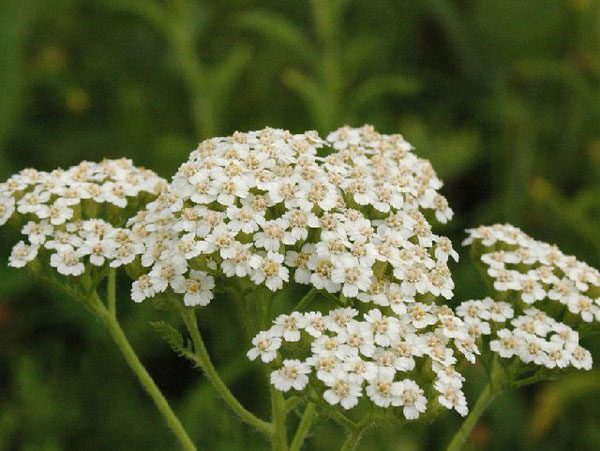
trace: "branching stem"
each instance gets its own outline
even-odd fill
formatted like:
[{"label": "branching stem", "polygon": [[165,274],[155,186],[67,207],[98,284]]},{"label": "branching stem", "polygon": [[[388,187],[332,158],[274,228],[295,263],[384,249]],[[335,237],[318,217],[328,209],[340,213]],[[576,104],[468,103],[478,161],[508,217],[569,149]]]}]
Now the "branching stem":
[{"label": "branching stem", "polygon": [[498,393],[498,392],[493,389],[492,385],[488,383],[480,394],[478,399],[465,420],[457,432],[448,446],[446,451],[461,451],[472,430],[475,426],[481,416]]},{"label": "branching stem", "polygon": [[212,362],[199,330],[195,313],[193,309],[186,309],[181,315],[185,325],[191,336],[194,346],[195,354],[198,358],[198,362],[207,378],[210,381],[214,388],[227,404],[238,416],[241,420],[271,438],[275,430],[270,423],[258,418],[244,407],[240,403],[231,392],[219,375]]}]

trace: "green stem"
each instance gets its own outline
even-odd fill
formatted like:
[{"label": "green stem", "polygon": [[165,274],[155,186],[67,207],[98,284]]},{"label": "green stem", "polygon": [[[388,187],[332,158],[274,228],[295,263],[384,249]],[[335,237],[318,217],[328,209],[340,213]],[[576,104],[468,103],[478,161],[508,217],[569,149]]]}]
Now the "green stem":
[{"label": "green stem", "polygon": [[148,393],[178,440],[183,450],[190,451],[195,451],[196,447],[160,390],[135,353],[119,323],[116,316],[116,295],[115,270],[111,268],[107,285],[107,303],[109,310],[105,306],[94,289],[89,296],[85,296],[60,284],[54,279],[38,273],[36,275],[66,294],[82,303],[88,310],[102,320],[127,363],[137,377],[140,383]]},{"label": "green stem", "polygon": [[148,393],[161,413],[164,417],[167,423],[179,441],[183,449],[189,451],[196,450],[195,446],[177,417],[160,390],[137,356],[127,339],[115,316],[105,308],[100,316],[129,366],[137,377],[140,383]]},{"label": "green stem", "polygon": [[293,438],[292,442],[290,446],[290,451],[300,451],[303,443],[310,430],[313,421],[316,415],[316,407],[314,403],[309,402],[306,407],[302,417],[299,425]]},{"label": "green stem", "polygon": [[203,341],[198,327],[195,313],[193,309],[186,309],[181,315],[187,329],[191,336],[198,362],[207,378],[211,383],[217,392],[240,419],[264,434],[270,437],[275,433],[271,424],[260,419],[243,407],[231,392],[223,381],[212,363],[207,349]]},{"label": "green stem", "polygon": [[294,409],[298,404],[302,402],[302,398],[298,396],[292,396],[286,399],[286,412],[288,413]]},{"label": "green stem", "polygon": [[364,429],[362,428],[358,428],[353,430],[348,431],[346,438],[341,447],[339,451],[351,451],[355,449],[358,445],[362,436]]},{"label": "green stem", "polygon": [[286,404],[282,393],[273,386],[270,385],[272,412],[272,416],[273,434],[271,438],[272,450],[277,451],[287,451],[288,449],[287,439],[286,412]]},{"label": "green stem", "polygon": [[315,288],[311,288],[303,297],[294,308],[293,310],[296,311],[302,311],[303,309],[307,307],[314,298],[318,292]]},{"label": "green stem", "polygon": [[108,309],[111,315],[116,316],[116,271],[114,268],[110,268],[108,273],[107,288],[107,299]]},{"label": "green stem", "polygon": [[474,427],[477,423],[480,417],[498,393],[498,392],[493,389],[492,385],[488,383],[480,394],[478,399],[461,426],[448,446],[446,451],[458,451],[462,450],[465,443]]},{"label": "green stem", "polygon": [[360,427],[356,423],[349,418],[338,409],[323,401],[317,394],[313,392],[309,392],[309,397],[311,401],[319,405],[322,410],[333,420],[340,425],[349,430],[354,430]]}]

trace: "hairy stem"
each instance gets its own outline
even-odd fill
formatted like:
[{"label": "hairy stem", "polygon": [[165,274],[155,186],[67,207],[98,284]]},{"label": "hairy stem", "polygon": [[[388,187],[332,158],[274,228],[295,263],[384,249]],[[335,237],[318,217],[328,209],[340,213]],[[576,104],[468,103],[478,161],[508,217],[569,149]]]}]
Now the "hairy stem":
[{"label": "hairy stem", "polygon": [[183,449],[187,451],[196,450],[196,448],[188,434],[158,387],[137,356],[134,350],[127,339],[114,314],[108,310],[99,310],[100,316],[129,366],[137,377],[140,383],[151,397],[158,409],[165,419],[168,425],[175,435]]},{"label": "hairy stem", "polygon": [[364,429],[362,428],[359,428],[351,430],[347,430],[346,440],[343,443],[339,451],[350,451],[355,450],[358,445],[362,436]]},{"label": "hairy stem", "polygon": [[191,336],[198,362],[207,378],[211,383],[217,392],[240,419],[254,428],[259,431],[270,437],[274,434],[274,427],[269,423],[260,419],[241,405],[241,404],[228,388],[219,375],[212,362],[197,325],[196,315],[193,309],[186,309],[181,315],[187,329]]},{"label": "hairy stem", "polygon": [[107,288],[107,303],[109,312],[112,316],[116,316],[116,271],[114,268],[110,268],[108,273]]},{"label": "hairy stem", "polygon": [[474,406],[448,446],[446,451],[459,451],[463,449],[465,443],[474,427],[477,423],[480,417],[487,408],[498,392],[493,389],[492,385],[488,383],[484,388]]},{"label": "hairy stem", "polygon": [[282,393],[270,384],[272,415],[273,434],[271,438],[272,450],[277,451],[288,451],[287,433],[286,418],[287,417],[285,400]]},{"label": "hairy stem", "polygon": [[294,308],[293,311],[301,311],[307,307],[314,298],[318,292],[315,288],[311,288],[303,297]]},{"label": "hairy stem", "polygon": [[314,419],[316,415],[316,408],[315,403],[309,402],[306,407],[302,417],[299,425],[293,438],[292,442],[290,446],[290,451],[300,451],[303,443],[311,428]]}]

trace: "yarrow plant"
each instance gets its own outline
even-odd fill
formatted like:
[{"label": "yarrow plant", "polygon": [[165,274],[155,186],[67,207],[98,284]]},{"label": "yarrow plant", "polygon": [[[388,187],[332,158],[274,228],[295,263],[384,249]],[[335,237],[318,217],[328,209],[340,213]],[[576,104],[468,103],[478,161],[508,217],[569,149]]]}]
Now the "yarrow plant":
[{"label": "yarrow plant", "polygon": [[[591,369],[592,355],[578,343],[581,336],[596,327],[600,314],[600,274],[595,270],[547,244],[537,242],[510,225],[471,229],[466,243],[491,284],[485,299],[453,302],[454,283],[448,263],[459,258],[449,239],[432,231],[436,224],[451,221],[453,213],[440,191],[442,184],[428,161],[418,157],[401,135],[383,135],[368,125],[360,128],[342,127],[323,138],[313,131],[297,134],[271,128],[203,141],[168,183],[150,171],[134,167],[128,160],[84,162],[73,168],[46,173],[26,169],[0,186],[0,220],[16,226],[26,238],[14,246],[8,264],[28,270],[79,300],[106,325],[130,367],[150,395],[184,449],[195,449],[191,439],[129,344],[116,316],[116,273],[119,269],[132,280],[129,298],[136,302],[179,313],[189,341],[175,327],[163,321],[152,324],[176,352],[201,368],[225,403],[246,423],[264,434],[276,450],[300,450],[317,414],[330,417],[347,431],[342,449],[353,449],[366,429],[376,424],[431,421],[450,409],[467,418],[449,448],[459,449],[486,406],[501,390],[544,380],[571,369]],[[247,357],[256,362],[270,387],[272,418],[267,422],[245,408],[229,390],[212,363],[196,320],[197,308],[218,308],[226,298],[235,309],[246,341]],[[468,382],[461,373],[463,366],[481,363],[491,380],[471,411],[462,387]],[[302,412],[292,437],[289,416]]]}]

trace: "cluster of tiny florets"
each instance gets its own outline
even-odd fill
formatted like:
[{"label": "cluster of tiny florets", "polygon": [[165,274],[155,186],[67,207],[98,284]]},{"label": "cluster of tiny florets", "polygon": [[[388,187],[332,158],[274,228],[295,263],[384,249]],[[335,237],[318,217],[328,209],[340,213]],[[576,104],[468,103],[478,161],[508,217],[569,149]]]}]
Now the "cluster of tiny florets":
[{"label": "cluster of tiny florets", "polygon": [[456,310],[456,314],[461,317],[468,328],[470,335],[476,340],[484,336],[488,337],[490,350],[505,359],[516,357],[526,364],[531,364],[551,369],[557,368],[561,369],[571,366],[575,368],[589,370],[592,365],[591,353],[579,345],[579,333],[561,322],[555,320],[543,312],[533,307],[526,308],[522,314],[514,318],[514,311],[508,302],[494,302],[490,297],[482,300],[471,300],[461,303]]},{"label": "cluster of tiny florets", "polygon": [[587,323],[600,321],[600,272],[583,262],[578,261],[575,257],[566,255],[555,246],[535,240],[517,228],[511,225],[493,225],[468,230],[469,234],[465,244],[478,244],[482,246],[481,261],[487,269],[487,274],[492,278],[495,290],[502,292],[515,292],[522,303],[526,305],[532,305],[537,303],[556,302],[564,305],[569,312]]},{"label": "cluster of tiny florets", "polygon": [[375,405],[384,408],[401,406],[406,419],[416,419],[427,410],[427,401],[437,398],[437,402],[448,409],[454,409],[462,415],[468,413],[466,399],[461,389],[464,377],[455,370],[455,365],[466,359],[473,362],[479,352],[463,321],[447,307],[415,302],[409,305],[405,314],[387,317],[378,309],[373,309],[364,314],[362,319],[357,319],[358,311],[350,307],[333,310],[325,314],[320,312],[294,313],[277,317],[270,329],[258,333],[252,341],[254,347],[247,353],[251,361],[259,357],[266,363],[273,362],[280,367],[271,373],[270,380],[275,388],[284,392],[305,389],[310,382],[312,388],[321,387],[322,396],[327,403],[349,409],[355,407],[364,395]]},{"label": "cluster of tiny florets", "polygon": [[[514,226],[497,224],[468,230],[469,235],[464,244],[473,246],[493,283],[494,289],[508,299],[512,299],[515,313],[503,321],[497,321],[498,327],[491,331],[489,348],[503,358],[519,358],[522,362],[550,369],[571,367],[589,370],[592,365],[591,353],[580,345],[580,333],[576,330],[583,325],[600,321],[600,272],[572,256],[565,255],[556,246],[535,240]],[[467,322],[472,318],[486,319],[489,314],[485,301],[468,301],[457,308],[457,314]],[[490,334],[490,326],[483,321],[482,334]]]},{"label": "cluster of tiny florets", "polygon": [[141,197],[154,197],[165,188],[166,182],[151,171],[133,166],[129,159],[114,160],[105,160],[99,163],[85,161],[66,170],[59,169],[49,172],[26,169],[14,175],[0,186],[0,224],[11,223],[18,227],[26,239],[17,243],[13,248],[9,261],[10,266],[20,268],[35,260],[41,253],[58,273],[69,276],[80,276],[84,271],[86,263],[99,267],[109,263],[112,268],[131,263],[144,248],[131,231],[122,227],[126,218],[121,216],[128,206],[134,208],[142,206]]},{"label": "cluster of tiny florets", "polygon": [[381,135],[368,125],[359,129],[343,128],[322,139],[314,132],[296,134],[276,129],[266,129],[203,141],[173,178],[170,189],[130,221],[130,226],[146,245],[141,264],[150,269],[133,288],[132,297],[139,301],[165,291],[169,287],[174,290],[190,277],[190,271],[200,271],[205,275],[243,278],[276,292],[291,280],[346,297],[392,307],[402,299],[428,294],[450,298],[454,287],[446,260],[458,257],[448,239],[434,234],[423,211],[428,210],[442,222],[451,218],[452,212],[438,190],[442,185],[428,161],[415,157],[410,146],[400,135]]}]

